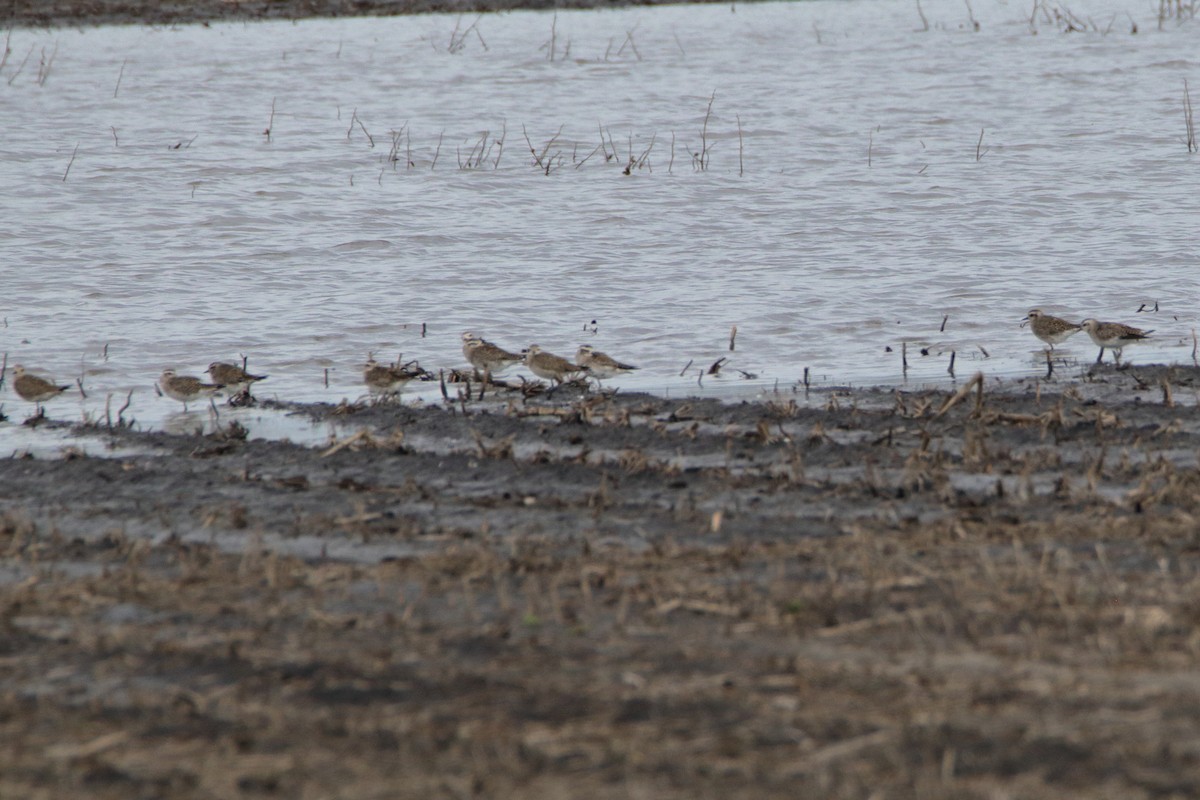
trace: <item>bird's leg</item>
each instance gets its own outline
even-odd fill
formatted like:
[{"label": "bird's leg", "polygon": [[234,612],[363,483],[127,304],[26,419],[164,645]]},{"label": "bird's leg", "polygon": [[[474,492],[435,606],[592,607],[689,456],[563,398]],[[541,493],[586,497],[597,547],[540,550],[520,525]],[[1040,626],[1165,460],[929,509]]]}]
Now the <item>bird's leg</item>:
[{"label": "bird's leg", "polygon": [[1104,347],[1101,347],[1096,361],[1096,364],[1101,364],[1104,351]]}]

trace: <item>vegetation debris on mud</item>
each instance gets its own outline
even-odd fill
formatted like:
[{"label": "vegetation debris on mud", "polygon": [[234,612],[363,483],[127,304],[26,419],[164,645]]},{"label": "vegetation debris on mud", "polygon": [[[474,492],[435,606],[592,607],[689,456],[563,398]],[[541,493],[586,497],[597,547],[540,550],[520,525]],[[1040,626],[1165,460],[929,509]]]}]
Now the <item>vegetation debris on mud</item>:
[{"label": "vegetation debris on mud", "polygon": [[[1197,644],[1198,370],[1150,367],[1102,371],[1077,384],[967,382],[960,391],[850,390],[731,404],[622,394],[485,400],[436,406],[371,405],[338,414],[360,428],[320,448],[257,440],[243,431],[208,438],[118,429],[104,433],[138,454],[0,461],[0,660],[0,797],[465,796],[502,797],[865,797],[1179,797],[1200,795]],[[296,406],[293,411],[320,418],[339,413],[335,406]]]}]

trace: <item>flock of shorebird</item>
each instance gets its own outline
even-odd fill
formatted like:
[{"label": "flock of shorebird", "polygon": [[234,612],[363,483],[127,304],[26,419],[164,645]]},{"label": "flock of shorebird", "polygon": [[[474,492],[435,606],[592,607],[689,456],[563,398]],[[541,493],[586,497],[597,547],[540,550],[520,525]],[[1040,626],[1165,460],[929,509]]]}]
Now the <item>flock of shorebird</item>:
[{"label": "flock of shorebird", "polygon": [[[555,386],[574,378],[593,378],[598,381],[636,370],[637,366],[621,362],[587,345],[581,346],[576,353],[574,362],[544,350],[535,344],[519,352],[509,351],[471,332],[462,333],[462,352],[474,370],[484,381],[521,362],[536,376],[550,381]],[[249,397],[251,387],[270,376],[251,374],[242,366],[224,362],[213,362],[207,369],[211,382],[192,375],[179,375],[174,368],[164,369],[156,384],[162,394],[183,403],[186,412],[188,402],[212,398],[221,393],[230,394],[231,400]],[[396,395],[410,381],[430,376],[416,361],[386,366],[370,358],[364,366],[363,380],[371,396],[378,398]],[[35,403],[39,414],[43,413],[42,404],[68,391],[71,387],[28,373],[22,365],[15,365],[12,369],[14,391],[24,400]]]},{"label": "flock of shorebird", "polygon": [[1091,318],[1087,318],[1078,323],[1072,323],[1065,319],[1043,313],[1040,309],[1035,308],[1029,311],[1022,324],[1029,323],[1031,330],[1037,338],[1047,343],[1052,351],[1056,344],[1060,344],[1079,331],[1086,331],[1094,343],[1100,348],[1096,363],[1101,363],[1105,349],[1113,350],[1114,360],[1119,363],[1122,351],[1125,346],[1146,340],[1154,330],[1144,330],[1121,323],[1111,322],[1101,322]]},{"label": "flock of shorebird", "polygon": [[[462,334],[462,353],[475,371],[486,381],[517,364],[523,364],[535,375],[550,382],[556,387],[566,381],[577,378],[607,379],[639,369],[586,345],[579,347],[573,361],[546,351],[534,344],[518,352],[507,350],[469,331]],[[1123,347],[1147,339],[1152,332],[1120,323],[1099,321],[1089,318],[1076,324],[1034,308],[1022,321],[1023,327],[1027,322],[1035,336],[1048,344],[1051,350],[1079,331],[1086,331],[1100,350],[1096,363],[1102,362],[1105,349],[1112,350],[1118,364]],[[269,377],[248,373],[243,366],[214,361],[208,368],[209,383],[195,376],[181,375],[171,368],[164,369],[157,383],[161,393],[184,404],[185,412],[189,402],[212,398],[222,392],[231,393],[231,399],[249,396],[252,385]],[[364,367],[363,380],[371,396],[378,398],[396,395],[408,382],[430,375],[415,362],[384,366],[371,358]],[[72,388],[29,373],[19,364],[12,368],[14,390],[23,399],[36,404],[39,415],[44,413],[41,405]]]},{"label": "flock of shorebird", "polygon": [[[462,334],[462,353],[477,374],[486,381],[517,364],[523,364],[535,375],[550,382],[555,386],[577,377],[590,377],[598,381],[636,370],[637,366],[621,362],[587,344],[578,348],[574,362],[544,350],[536,343],[519,352],[510,351],[469,331]],[[364,373],[364,382],[372,396],[397,394],[406,383],[427,374],[414,362],[398,365],[380,365],[372,359],[367,362]]]}]

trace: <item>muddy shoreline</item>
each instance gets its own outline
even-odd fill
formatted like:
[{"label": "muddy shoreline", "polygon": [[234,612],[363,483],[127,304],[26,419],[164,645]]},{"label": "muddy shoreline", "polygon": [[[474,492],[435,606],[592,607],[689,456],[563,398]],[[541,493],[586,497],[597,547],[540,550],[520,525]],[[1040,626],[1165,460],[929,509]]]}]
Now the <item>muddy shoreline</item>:
[{"label": "muddy shoreline", "polygon": [[879,791],[890,797],[1162,797],[1200,794],[1200,675],[1196,639],[1200,497],[1200,371],[1190,367],[1099,368],[1082,381],[963,384],[953,391],[843,390],[738,403],[563,392],[553,399],[504,394],[441,406],[289,406],[281,411],[343,422],[343,436],[319,447],[253,440],[234,427],[209,436],[86,430],[112,440],[112,457],[13,458],[0,462],[0,738],[0,797],[630,797],[863,797]]},{"label": "muddy shoreline", "polygon": [[[435,13],[473,14],[517,10],[585,9],[678,4],[656,0],[245,0],[195,0],[159,2],[155,0],[14,0],[0,18],[5,20],[6,27],[71,27],[122,24],[166,25],[235,21],[290,20],[319,17],[390,16]],[[712,2],[716,0],[695,0],[699,2]]]}]

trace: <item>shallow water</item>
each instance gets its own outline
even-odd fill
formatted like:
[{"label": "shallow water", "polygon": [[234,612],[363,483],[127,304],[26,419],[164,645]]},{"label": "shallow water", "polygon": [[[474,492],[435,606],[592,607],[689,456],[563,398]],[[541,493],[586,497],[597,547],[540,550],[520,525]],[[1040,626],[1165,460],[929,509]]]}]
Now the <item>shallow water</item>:
[{"label": "shallow water", "polygon": [[[953,350],[958,374],[1031,375],[1046,371],[1040,343],[1017,325],[1030,307],[1156,328],[1155,342],[1125,351],[1135,361],[1191,361],[1196,289],[1194,160],[1185,147],[1182,86],[1197,61],[1200,22],[1155,24],[1156,7],[1099,0],[1070,6],[1100,30],[1069,34],[1012,3],[972,3],[977,33],[958,0],[923,1],[926,32],[912,2],[819,0],[802,3],[507,14],[482,17],[456,53],[448,47],[475,19],[450,16],[14,32],[0,92],[4,304],[0,346],[10,359],[89,389],[50,404],[55,418],[101,414],[110,393],[115,409],[134,388],[130,414],[148,426],[180,424],[178,403],[157,396],[152,384],[165,365],[198,375],[212,360],[248,356],[251,370],[271,373],[257,394],[299,400],[355,398],[365,356],[416,358],[432,369],[462,365],[458,333],[470,328],[515,349],[533,342],[567,355],[586,342],[644,368],[614,385],[674,394],[790,388],[808,368],[813,385],[944,381]],[[1060,375],[1088,366],[1097,351],[1082,334],[1064,346]],[[532,164],[523,129],[539,154],[560,128],[549,175]],[[728,355],[723,375],[697,383],[697,369]],[[708,169],[692,166],[714,91],[706,133]],[[7,386],[0,396],[13,419],[26,412]],[[488,157],[479,169],[464,164],[481,138]],[[622,175],[621,164],[649,150],[644,166]],[[614,160],[596,152],[602,127]],[[436,383],[409,395],[437,399]]]}]

